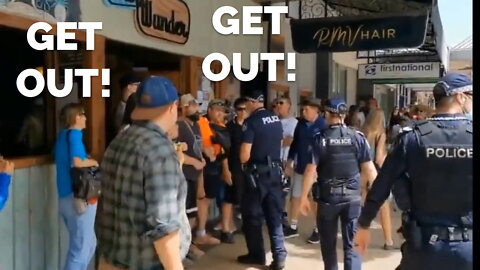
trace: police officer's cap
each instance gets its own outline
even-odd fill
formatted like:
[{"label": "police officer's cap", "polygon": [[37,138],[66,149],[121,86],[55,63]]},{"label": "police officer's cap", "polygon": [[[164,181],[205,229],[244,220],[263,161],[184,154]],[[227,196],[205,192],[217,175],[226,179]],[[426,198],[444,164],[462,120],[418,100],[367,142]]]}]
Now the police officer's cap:
[{"label": "police officer's cap", "polygon": [[255,90],[246,95],[245,98],[250,101],[257,102],[263,102],[264,100],[264,96],[262,92],[257,90]]},{"label": "police officer's cap", "polygon": [[440,79],[433,89],[434,96],[439,98],[451,96],[457,93],[469,93],[473,94],[473,86],[472,82],[468,76],[464,74],[458,73],[449,73]]},{"label": "police officer's cap", "polygon": [[325,106],[325,110],[335,114],[347,114],[348,110],[348,107],[344,100],[340,98],[333,98],[327,100]]}]

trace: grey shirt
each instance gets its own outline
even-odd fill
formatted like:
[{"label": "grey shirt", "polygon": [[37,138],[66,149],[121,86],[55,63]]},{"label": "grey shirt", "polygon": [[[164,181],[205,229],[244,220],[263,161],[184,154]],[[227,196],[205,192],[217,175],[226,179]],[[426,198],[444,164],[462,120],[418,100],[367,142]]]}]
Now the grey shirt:
[{"label": "grey shirt", "polygon": [[180,231],[180,252],[183,259],[186,255],[191,241],[191,230],[189,225],[185,207],[187,191],[187,184],[182,172],[173,144],[164,131],[152,123],[134,123],[131,127],[118,135],[111,143],[106,151],[101,165],[102,173],[102,194],[99,218],[99,252],[112,265],[123,268],[141,270],[163,269],[154,246],[154,242],[176,231]]}]

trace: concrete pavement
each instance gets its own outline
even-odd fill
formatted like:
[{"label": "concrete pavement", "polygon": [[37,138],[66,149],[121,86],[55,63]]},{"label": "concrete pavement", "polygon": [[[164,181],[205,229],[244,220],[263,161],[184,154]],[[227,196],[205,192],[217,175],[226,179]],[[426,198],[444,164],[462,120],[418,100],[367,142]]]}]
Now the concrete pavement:
[{"label": "concrete pavement", "polygon": [[[306,243],[306,239],[310,236],[313,228],[313,218],[308,217],[300,221],[300,237],[286,240],[286,247],[289,254],[287,259],[286,270],[322,270],[324,268],[319,245],[314,245]],[[394,269],[400,264],[401,254],[399,248],[401,243],[400,239],[396,233],[396,229],[400,226],[400,217],[399,213],[392,212],[394,237],[395,245],[398,249],[391,251],[386,251],[382,248],[384,243],[382,230],[378,223],[374,223],[371,230],[372,234],[372,243],[367,254],[363,258],[363,270],[381,270]],[[213,269],[230,270],[246,270],[267,269],[265,268],[250,267],[236,263],[236,256],[246,254],[245,240],[242,234],[237,234],[233,245],[223,244],[209,249],[201,248],[207,251],[205,255],[197,261],[191,270],[209,270]],[[341,234],[339,229],[337,245],[337,252],[339,260],[339,269],[343,269],[343,251],[342,247]],[[265,247],[269,247],[268,236],[264,228],[264,235]],[[271,263],[271,253],[267,253],[267,263]]]}]

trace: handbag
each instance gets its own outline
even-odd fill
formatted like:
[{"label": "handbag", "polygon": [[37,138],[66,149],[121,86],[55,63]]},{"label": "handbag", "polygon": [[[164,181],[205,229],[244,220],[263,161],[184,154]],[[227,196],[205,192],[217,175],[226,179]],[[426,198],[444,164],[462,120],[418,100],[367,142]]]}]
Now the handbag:
[{"label": "handbag", "polygon": [[[100,171],[98,167],[75,167],[71,165],[70,173],[72,181],[72,187],[74,198],[85,200],[87,201],[99,197],[101,193],[101,186],[100,175],[101,177]],[[70,146],[69,142],[70,134],[70,129],[67,133],[67,145],[68,157],[70,160]]]}]

